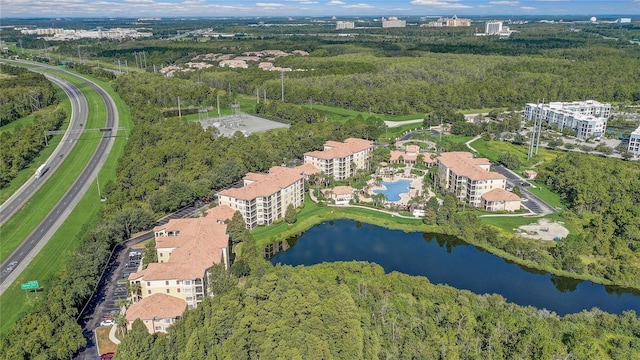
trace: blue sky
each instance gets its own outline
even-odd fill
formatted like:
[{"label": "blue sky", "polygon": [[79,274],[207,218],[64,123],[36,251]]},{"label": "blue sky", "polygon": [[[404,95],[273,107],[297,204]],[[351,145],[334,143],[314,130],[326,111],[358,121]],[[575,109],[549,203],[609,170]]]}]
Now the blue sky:
[{"label": "blue sky", "polygon": [[551,16],[574,15],[629,14],[640,14],[640,0],[260,0],[256,1],[242,0],[1,0],[0,17],[150,17],[211,16],[335,16],[384,15],[388,16],[419,15],[480,15],[547,15]]}]

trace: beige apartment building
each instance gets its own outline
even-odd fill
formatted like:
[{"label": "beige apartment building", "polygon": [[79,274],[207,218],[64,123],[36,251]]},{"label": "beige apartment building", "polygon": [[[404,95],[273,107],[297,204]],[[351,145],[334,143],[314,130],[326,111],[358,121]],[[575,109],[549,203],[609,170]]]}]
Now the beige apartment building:
[{"label": "beige apartment building", "polygon": [[259,225],[269,225],[278,219],[284,217],[287,207],[291,204],[295,209],[303,203],[305,190],[304,178],[318,170],[305,165],[289,168],[278,166],[272,167],[267,174],[249,173],[244,177],[244,186],[240,188],[232,188],[224,190],[218,193],[218,204],[227,206],[234,210],[242,213],[248,228],[252,229]]},{"label": "beige apartment building", "polygon": [[506,190],[499,188],[497,188],[484,193],[481,196],[481,207],[488,211],[510,211],[510,212],[519,210],[521,206],[521,198],[515,194]]},{"label": "beige apartment building", "polygon": [[440,187],[444,190],[454,193],[460,201],[466,201],[472,206],[481,207],[481,195],[494,189],[506,189],[506,178],[502,175],[498,173],[489,171],[491,163],[487,158],[474,158],[472,153],[466,152],[447,152],[441,154],[438,158],[438,166],[440,183]]},{"label": "beige apartment building", "polygon": [[367,140],[354,138],[347,138],[344,142],[328,141],[324,144],[324,149],[320,151],[312,151],[304,154],[304,163],[313,165],[323,173],[331,176],[338,181],[354,176],[357,169],[364,169],[369,170],[371,165],[371,160],[373,149],[373,142]]},{"label": "beige apartment building", "polygon": [[166,333],[169,326],[182,316],[183,312],[187,309],[187,304],[183,299],[160,293],[156,293],[139,301],[128,308],[125,316],[127,323],[127,330],[131,330],[133,322],[137,319],[141,320],[151,335],[159,332]]},{"label": "beige apartment building", "polygon": [[132,297],[132,301],[136,303],[155,294],[162,294],[172,296],[184,300],[188,309],[196,308],[205,296],[212,295],[208,287],[208,271],[214,263],[224,263],[226,267],[230,266],[229,261],[228,244],[229,238],[226,232],[226,226],[223,222],[233,215],[233,210],[222,207],[217,207],[206,211],[202,217],[185,219],[172,219],[165,225],[158,226],[154,229],[158,262],[149,264],[146,269],[129,275],[128,279],[132,288],[138,288],[137,294]]}]

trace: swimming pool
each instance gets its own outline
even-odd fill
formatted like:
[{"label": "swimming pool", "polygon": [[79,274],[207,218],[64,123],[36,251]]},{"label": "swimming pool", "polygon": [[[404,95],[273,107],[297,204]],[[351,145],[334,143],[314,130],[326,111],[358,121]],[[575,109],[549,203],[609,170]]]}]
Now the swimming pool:
[{"label": "swimming pool", "polygon": [[382,185],[387,189],[379,189],[372,191],[377,194],[382,193],[386,195],[388,201],[398,201],[401,199],[400,194],[409,192],[409,188],[412,182],[411,180],[399,180],[394,182],[383,182]]}]

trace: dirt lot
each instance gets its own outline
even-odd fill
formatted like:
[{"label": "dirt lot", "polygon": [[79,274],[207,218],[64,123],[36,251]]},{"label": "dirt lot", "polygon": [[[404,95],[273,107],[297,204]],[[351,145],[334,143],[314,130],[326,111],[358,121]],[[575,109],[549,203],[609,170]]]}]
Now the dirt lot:
[{"label": "dirt lot", "polygon": [[562,223],[557,222],[553,222],[546,219],[540,219],[537,223],[533,224],[520,226],[518,229],[520,236],[527,238],[544,240],[551,241],[557,238],[562,239],[568,235],[569,231],[564,227]]},{"label": "dirt lot", "polygon": [[244,113],[236,115],[225,116],[218,118],[211,118],[204,120],[199,120],[204,129],[213,126],[217,128],[223,136],[231,137],[237,130],[247,135],[257,132],[261,132],[277,128],[289,127],[290,125],[262,118]]}]

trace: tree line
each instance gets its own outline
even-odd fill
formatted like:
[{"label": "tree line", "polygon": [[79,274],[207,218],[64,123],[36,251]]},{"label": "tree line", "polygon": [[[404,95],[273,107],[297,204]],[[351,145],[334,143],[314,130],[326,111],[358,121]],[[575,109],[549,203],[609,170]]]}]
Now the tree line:
[{"label": "tree line", "polygon": [[58,102],[53,85],[48,81],[44,75],[30,71],[24,68],[4,64],[0,64],[0,73],[10,75],[0,78],[0,126],[5,125],[20,118],[47,107]]}]

